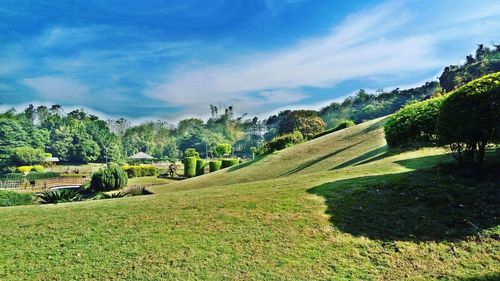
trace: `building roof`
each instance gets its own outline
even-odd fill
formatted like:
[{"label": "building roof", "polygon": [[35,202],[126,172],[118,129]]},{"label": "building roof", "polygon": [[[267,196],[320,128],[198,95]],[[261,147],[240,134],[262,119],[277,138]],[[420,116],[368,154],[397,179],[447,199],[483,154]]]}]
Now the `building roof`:
[{"label": "building roof", "polygon": [[153,159],[155,158],[143,152],[140,152],[130,156],[129,159]]},{"label": "building roof", "polygon": [[45,162],[58,162],[60,161],[58,157],[47,157],[49,158],[45,158]]}]

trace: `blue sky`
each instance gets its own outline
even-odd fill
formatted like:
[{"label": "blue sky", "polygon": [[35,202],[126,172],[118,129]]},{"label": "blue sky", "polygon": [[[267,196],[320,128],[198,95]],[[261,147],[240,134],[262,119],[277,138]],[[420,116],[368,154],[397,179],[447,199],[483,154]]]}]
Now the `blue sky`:
[{"label": "blue sky", "polygon": [[262,116],[287,108],[318,108],[348,95],[361,88],[371,89],[415,86],[422,82],[436,78],[444,66],[458,63],[480,43],[489,44],[500,41],[500,2],[483,0],[469,1],[434,0],[404,1],[262,0],[201,1],[191,0],[176,1],[96,0],[79,1],[40,0],[2,0],[0,4],[0,103],[5,107],[22,108],[28,104],[61,104],[67,109],[82,108],[107,118],[126,117],[133,120],[162,119],[174,122],[185,117],[207,117],[210,104],[233,105],[239,113]]}]

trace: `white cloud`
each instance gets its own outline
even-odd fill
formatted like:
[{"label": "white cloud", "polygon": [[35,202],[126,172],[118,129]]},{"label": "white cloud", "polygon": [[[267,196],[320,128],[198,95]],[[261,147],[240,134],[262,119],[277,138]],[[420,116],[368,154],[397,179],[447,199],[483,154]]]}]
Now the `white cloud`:
[{"label": "white cloud", "polygon": [[[412,16],[403,10],[398,4],[391,3],[350,16],[347,20],[324,37],[306,40],[291,48],[273,53],[262,53],[242,58],[236,58],[224,64],[208,65],[195,69],[175,71],[169,74],[166,81],[146,91],[146,95],[177,105],[206,104],[216,102],[229,102],[234,99],[248,97],[247,92],[265,92],[268,100],[273,94],[278,95],[282,89],[297,89],[303,87],[331,87],[342,81],[370,76],[398,74],[403,69],[407,72],[426,70],[442,63],[433,56],[433,38],[429,36],[409,36],[397,39],[392,39],[386,36],[409,20]],[[278,100],[280,96],[276,96],[273,100]]]},{"label": "white cloud", "polygon": [[83,85],[79,81],[72,79],[60,77],[43,76],[41,77],[27,78],[22,81],[25,85],[33,89],[42,97],[46,100],[56,100],[60,102],[69,101],[74,103],[83,100],[84,97],[88,90],[87,86]]}]

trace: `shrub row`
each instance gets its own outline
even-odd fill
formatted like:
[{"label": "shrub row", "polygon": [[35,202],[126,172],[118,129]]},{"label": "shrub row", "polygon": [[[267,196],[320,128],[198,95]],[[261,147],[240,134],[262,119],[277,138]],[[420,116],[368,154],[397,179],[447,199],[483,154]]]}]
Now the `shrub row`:
[{"label": "shrub row", "polygon": [[5,180],[21,180],[26,179],[29,181],[33,181],[43,179],[59,177],[61,173],[51,172],[46,172],[44,173],[30,173],[25,176],[24,174],[18,173],[12,173],[3,175],[0,179]]},{"label": "shrub row", "polygon": [[206,160],[202,159],[197,159],[196,164],[196,176],[199,176],[205,174],[206,164]]},{"label": "shrub row", "polygon": [[20,166],[16,168],[17,171],[25,174],[31,171],[38,173],[43,173],[44,171],[44,167],[41,165],[34,165],[32,166]]},{"label": "shrub row", "polygon": [[122,167],[123,169],[127,174],[129,178],[140,177],[152,176],[156,176],[158,173],[158,168],[152,165],[144,164],[140,164],[142,165],[126,165]]}]

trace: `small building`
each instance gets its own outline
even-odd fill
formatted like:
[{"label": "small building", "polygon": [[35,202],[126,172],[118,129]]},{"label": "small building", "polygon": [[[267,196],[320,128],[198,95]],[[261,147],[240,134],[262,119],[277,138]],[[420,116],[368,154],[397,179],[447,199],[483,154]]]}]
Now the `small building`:
[{"label": "small building", "polygon": [[131,160],[132,161],[140,162],[145,161],[151,161],[151,162],[155,159],[154,157],[143,152],[139,152],[137,153],[132,155],[127,158]]},{"label": "small building", "polygon": [[52,167],[54,166],[60,161],[58,157],[48,157],[44,159],[44,162],[49,163],[50,163]]}]

